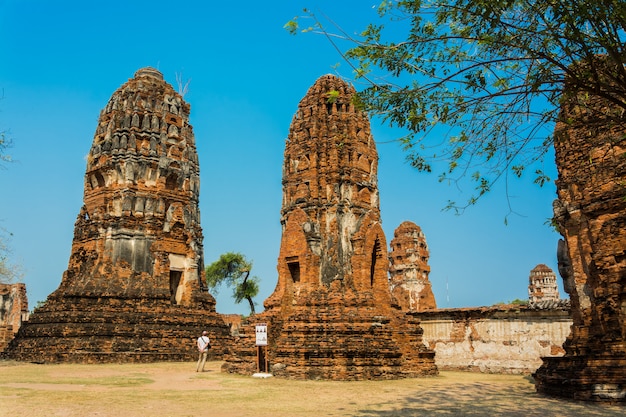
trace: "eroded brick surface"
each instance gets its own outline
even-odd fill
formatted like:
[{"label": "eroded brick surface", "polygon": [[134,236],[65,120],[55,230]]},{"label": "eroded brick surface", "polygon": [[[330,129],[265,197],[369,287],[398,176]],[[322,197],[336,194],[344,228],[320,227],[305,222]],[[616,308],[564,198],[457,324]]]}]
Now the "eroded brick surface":
[{"label": "eroded brick surface", "polygon": [[430,254],[424,233],[418,225],[405,220],[394,232],[394,237],[390,244],[391,250],[389,254],[390,269],[389,270],[391,291],[401,308],[405,311],[423,311],[436,309],[436,303],[429,278],[430,268],[428,261]]},{"label": "eroded brick surface", "polygon": [[[285,148],[283,171],[282,237],[278,265],[278,281],[275,291],[265,302],[265,312],[254,317],[254,321],[268,323],[268,357],[274,375],[290,378],[309,379],[380,379],[437,374],[432,352],[422,344],[422,330],[417,319],[404,314],[392,304],[387,275],[389,266],[386,241],[381,225],[377,179],[378,156],[366,114],[355,108],[352,101],[355,90],[337,77],[327,75],[318,79],[303,98],[293,119]],[[242,326],[238,344],[224,365],[224,371],[250,373],[255,371],[254,327]]]},{"label": "eroded brick surface", "polygon": [[28,320],[29,315],[26,288],[25,283],[17,283],[13,284],[0,284],[0,352],[2,352],[18,331],[24,321]]},{"label": "eroded brick surface", "polygon": [[[578,96],[572,95],[562,108],[562,122],[557,124],[555,144],[556,158],[559,176],[557,182],[558,199],[554,205],[555,217],[564,240],[559,244],[559,271],[563,277],[565,290],[570,296],[573,321],[572,332],[564,344],[565,354],[563,358],[544,358],[544,363],[535,375],[538,391],[552,395],[588,400],[626,402],[626,198],[626,139],[622,111],[611,103],[585,92]],[[575,94],[574,86],[568,86]]]},{"label": "eroded brick surface", "polygon": [[560,299],[558,288],[556,275],[553,270],[544,264],[539,264],[530,271],[528,293],[529,291],[529,303],[558,302]]},{"label": "eroded brick surface", "polygon": [[189,359],[195,356],[195,339],[202,330],[208,330],[213,340],[214,352],[219,354],[229,339],[228,328],[215,310],[215,300],[208,292],[202,280],[203,263],[202,234],[198,205],[199,191],[199,167],[192,127],[189,123],[190,106],[164,81],[161,73],[151,68],[143,68],[115,92],[101,113],[87,162],[84,189],[84,202],[75,224],[73,243],[68,267],[58,288],[25,324],[9,347],[9,355],[17,360],[90,362],[111,361],[144,361]]}]

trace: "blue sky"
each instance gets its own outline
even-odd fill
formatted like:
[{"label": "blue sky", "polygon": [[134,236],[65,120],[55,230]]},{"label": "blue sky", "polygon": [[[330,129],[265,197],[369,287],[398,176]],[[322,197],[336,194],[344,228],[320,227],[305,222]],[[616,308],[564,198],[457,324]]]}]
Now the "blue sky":
[{"label": "blue sky", "polygon": [[[31,308],[57,288],[69,260],[74,223],[82,203],[85,166],[99,114],[114,91],[145,65],[158,68],[175,88],[177,72],[190,83],[185,99],[190,105],[201,170],[200,200],[206,265],[228,251],[241,252],[254,261],[253,274],[262,278],[258,306],[272,293],[277,281],[276,265],[280,240],[281,169],[285,138],[300,99],[319,76],[335,72],[350,78],[351,71],[325,37],[309,33],[291,37],[282,26],[306,7],[329,16],[351,34],[376,18],[376,0],[330,1],[301,0],[217,2],[195,1],[180,2],[113,0],[104,2],[72,1],[0,0],[0,91],[0,130],[7,130],[15,143],[9,154],[17,161],[0,170],[0,225],[12,233],[13,260],[23,266]],[[372,130],[379,151],[379,186],[383,226],[389,243],[401,221],[410,220],[422,227],[430,248],[431,280],[438,307],[482,306],[526,297],[530,269],[543,262],[556,271],[556,246],[559,236],[544,223],[552,216],[551,205],[555,195],[554,183],[538,188],[529,177],[509,183],[509,199],[518,215],[511,215],[504,225],[508,204],[503,184],[459,217],[442,210],[448,200],[464,201],[472,189],[438,184],[436,174],[421,174],[409,167],[399,146],[392,141],[402,133],[372,119]],[[216,295],[219,313],[247,313],[247,304],[234,305],[229,288]],[[556,177],[553,157],[549,156],[543,170]]]}]

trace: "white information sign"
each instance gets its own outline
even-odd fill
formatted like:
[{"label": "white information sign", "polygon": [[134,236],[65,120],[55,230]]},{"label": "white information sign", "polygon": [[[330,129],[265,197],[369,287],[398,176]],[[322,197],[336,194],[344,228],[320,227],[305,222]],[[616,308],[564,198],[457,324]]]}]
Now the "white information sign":
[{"label": "white information sign", "polygon": [[267,346],[267,325],[265,324],[257,324],[256,327],[256,346]]}]

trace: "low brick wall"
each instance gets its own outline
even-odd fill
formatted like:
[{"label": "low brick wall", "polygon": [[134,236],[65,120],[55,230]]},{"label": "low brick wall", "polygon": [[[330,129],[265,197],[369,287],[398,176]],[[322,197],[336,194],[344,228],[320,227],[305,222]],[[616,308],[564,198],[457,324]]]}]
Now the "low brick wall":
[{"label": "low brick wall", "polygon": [[424,331],[424,343],[436,352],[435,361],[439,370],[462,370],[489,373],[531,374],[542,364],[541,357],[550,356],[562,356],[564,352],[562,345],[569,334],[572,321],[567,310],[535,310],[525,307],[495,307],[493,308],[478,308],[444,309],[426,312],[415,313],[421,320],[421,325]]}]

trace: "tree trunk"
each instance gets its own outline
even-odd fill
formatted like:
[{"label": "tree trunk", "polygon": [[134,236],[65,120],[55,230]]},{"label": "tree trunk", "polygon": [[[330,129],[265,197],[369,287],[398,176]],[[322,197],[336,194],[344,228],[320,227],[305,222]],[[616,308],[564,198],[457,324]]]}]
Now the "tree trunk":
[{"label": "tree trunk", "polygon": [[255,309],[253,301],[251,297],[250,296],[246,296],[247,301],[248,300],[250,307],[251,311],[251,315],[254,315],[255,313]]}]

